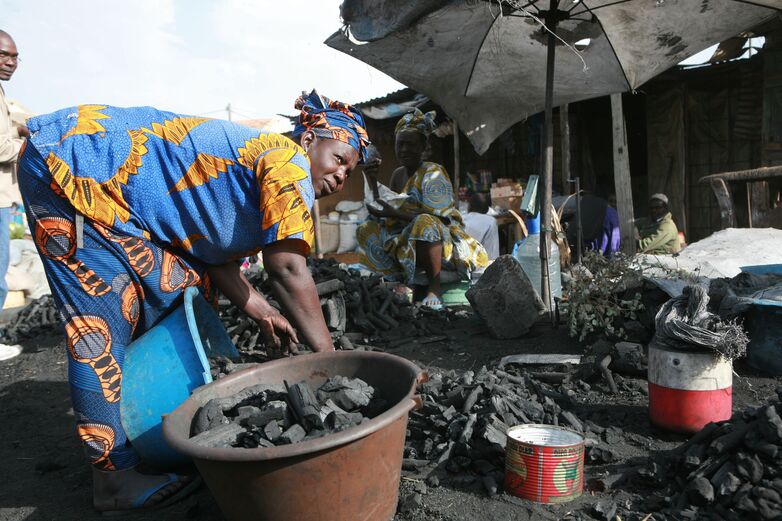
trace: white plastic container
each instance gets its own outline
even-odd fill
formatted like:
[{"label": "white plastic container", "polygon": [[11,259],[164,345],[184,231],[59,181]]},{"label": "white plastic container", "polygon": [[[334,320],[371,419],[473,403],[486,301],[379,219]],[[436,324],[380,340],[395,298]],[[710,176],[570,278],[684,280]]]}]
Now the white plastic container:
[{"label": "white plastic container", "polygon": [[[539,221],[536,219],[528,221],[527,225],[530,235],[518,243],[514,249],[513,256],[521,266],[523,270],[542,299],[540,245],[541,237],[539,233]],[[562,292],[559,249],[555,242],[551,239],[548,264],[549,264],[550,285],[552,300],[552,305],[550,309],[554,309],[553,298],[561,298]]]}]

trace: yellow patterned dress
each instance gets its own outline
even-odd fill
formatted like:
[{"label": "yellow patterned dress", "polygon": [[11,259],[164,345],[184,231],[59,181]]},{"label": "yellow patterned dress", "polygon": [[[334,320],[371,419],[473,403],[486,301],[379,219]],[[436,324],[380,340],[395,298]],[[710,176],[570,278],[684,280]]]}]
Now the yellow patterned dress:
[{"label": "yellow patterned dress", "polygon": [[465,232],[462,217],[453,204],[453,190],[449,176],[441,165],[430,162],[424,162],[407,182],[402,192],[408,196],[400,210],[418,215],[412,221],[406,222],[388,218],[376,219],[372,218],[360,226],[357,232],[361,253],[361,262],[377,273],[398,278],[408,284],[412,283],[416,273],[416,254],[415,241],[443,242],[443,267],[454,269],[465,278],[472,270],[488,266],[488,256],[482,245]]}]

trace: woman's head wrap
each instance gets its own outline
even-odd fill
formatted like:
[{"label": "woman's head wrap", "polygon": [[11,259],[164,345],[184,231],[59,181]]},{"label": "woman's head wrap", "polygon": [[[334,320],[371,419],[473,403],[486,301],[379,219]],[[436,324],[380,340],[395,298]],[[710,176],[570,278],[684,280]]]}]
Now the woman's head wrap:
[{"label": "woman's head wrap", "polygon": [[308,95],[302,95],[295,101],[295,108],[301,111],[293,133],[296,137],[308,130],[312,130],[317,136],[341,141],[348,144],[356,149],[362,162],[366,159],[367,147],[370,143],[365,127],[364,119],[359,110],[347,104],[321,96],[314,90]]},{"label": "woman's head wrap", "polygon": [[435,120],[436,112],[432,111],[424,113],[416,107],[412,112],[405,114],[398,122],[395,128],[395,134],[406,131],[417,132],[422,134],[428,137],[436,128]]}]

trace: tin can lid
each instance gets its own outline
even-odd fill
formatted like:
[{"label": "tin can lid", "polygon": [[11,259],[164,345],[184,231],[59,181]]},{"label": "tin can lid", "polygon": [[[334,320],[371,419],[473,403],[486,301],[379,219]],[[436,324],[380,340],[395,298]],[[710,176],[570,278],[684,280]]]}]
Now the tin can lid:
[{"label": "tin can lid", "polygon": [[553,447],[566,447],[580,444],[584,442],[584,437],[574,431],[557,426],[538,424],[529,424],[512,427],[507,431],[507,436],[518,442],[533,445]]}]

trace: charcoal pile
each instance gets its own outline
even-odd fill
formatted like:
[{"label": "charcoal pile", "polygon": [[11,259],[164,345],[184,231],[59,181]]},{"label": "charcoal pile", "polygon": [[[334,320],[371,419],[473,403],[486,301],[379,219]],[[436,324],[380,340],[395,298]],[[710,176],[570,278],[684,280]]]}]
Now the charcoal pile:
[{"label": "charcoal pile", "polygon": [[[647,485],[668,486],[650,499],[650,506],[657,506],[672,519],[725,520],[782,520],[782,403],[776,398],[764,406],[738,412],[729,420],[708,425],[676,450],[677,457],[671,461],[651,461],[648,466],[639,472],[639,476]],[[782,388],[776,391],[782,398]]]},{"label": "charcoal pile", "polygon": [[478,372],[468,371],[460,373],[452,371],[430,375],[430,380],[421,386],[420,391],[424,400],[423,408],[410,414],[403,468],[430,482],[444,479],[481,483],[489,495],[496,494],[502,483],[507,429],[515,425],[537,423],[559,425],[576,431],[587,437],[590,453],[587,458],[588,463],[604,463],[612,457],[611,450],[597,446],[600,435],[606,431],[589,421],[582,421],[572,411],[576,403],[576,395],[589,390],[589,385],[582,381],[570,382],[567,373],[544,371],[535,373],[511,368],[507,371],[482,367]]},{"label": "charcoal pile", "polygon": [[290,444],[321,437],[348,429],[376,416],[388,408],[387,402],[377,394],[376,390],[361,379],[335,376],[328,380],[315,391],[304,381],[291,385],[258,385],[247,388],[230,397],[212,399],[199,409],[193,420],[191,441],[211,448],[244,448],[271,447]]},{"label": "charcoal pile", "polygon": [[[442,338],[447,325],[447,315],[414,306],[407,297],[394,291],[393,286],[377,275],[363,276],[358,270],[341,268],[334,260],[315,260],[311,269],[327,325],[337,348],[347,350],[380,350],[379,345],[393,348],[417,338]],[[259,326],[239,309],[228,302],[221,300],[219,313],[222,321],[238,350],[245,355],[261,355],[257,361],[262,361],[266,352]],[[265,296],[271,305],[282,312],[280,305],[273,296],[267,274],[262,269],[251,269],[244,273],[250,283]]]},{"label": "charcoal pile", "polygon": [[62,324],[59,313],[55,305],[52,295],[46,295],[31,302],[20,311],[16,316],[13,321],[9,323],[1,337],[3,343],[16,344],[26,338],[31,338],[43,333],[55,331],[59,332]]}]

